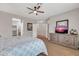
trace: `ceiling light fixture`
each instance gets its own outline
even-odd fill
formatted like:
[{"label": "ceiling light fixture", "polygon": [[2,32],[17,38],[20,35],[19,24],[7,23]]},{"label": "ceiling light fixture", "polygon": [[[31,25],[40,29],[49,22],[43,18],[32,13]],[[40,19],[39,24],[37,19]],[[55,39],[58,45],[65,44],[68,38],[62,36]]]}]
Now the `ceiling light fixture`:
[{"label": "ceiling light fixture", "polygon": [[37,11],[34,11],[34,13],[37,13]]}]

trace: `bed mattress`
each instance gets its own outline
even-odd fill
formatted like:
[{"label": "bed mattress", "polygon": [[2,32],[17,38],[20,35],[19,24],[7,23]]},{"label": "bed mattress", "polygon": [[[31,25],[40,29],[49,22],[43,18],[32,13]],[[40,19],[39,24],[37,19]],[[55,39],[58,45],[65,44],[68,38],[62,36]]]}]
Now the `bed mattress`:
[{"label": "bed mattress", "polygon": [[35,56],[41,53],[43,53],[47,55],[48,55],[46,46],[45,45],[43,41],[37,38],[27,37],[22,37],[18,38],[14,38],[4,39],[0,39],[0,55],[3,56]]}]

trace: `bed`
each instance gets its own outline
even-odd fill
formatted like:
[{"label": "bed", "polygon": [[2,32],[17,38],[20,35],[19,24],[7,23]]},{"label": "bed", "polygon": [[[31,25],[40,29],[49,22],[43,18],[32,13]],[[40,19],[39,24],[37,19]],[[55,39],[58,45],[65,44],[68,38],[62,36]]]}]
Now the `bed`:
[{"label": "bed", "polygon": [[0,39],[0,56],[35,56],[44,55],[48,55],[46,46],[45,45],[43,41],[37,38],[27,37],[22,37],[18,38],[13,38],[3,39],[5,38]]}]

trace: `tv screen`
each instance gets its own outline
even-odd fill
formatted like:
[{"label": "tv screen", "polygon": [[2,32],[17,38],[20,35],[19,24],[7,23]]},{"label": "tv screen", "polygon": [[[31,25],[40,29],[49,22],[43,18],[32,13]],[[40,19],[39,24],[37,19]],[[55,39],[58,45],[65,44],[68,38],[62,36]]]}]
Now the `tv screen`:
[{"label": "tv screen", "polygon": [[63,20],[61,21],[57,21],[56,24],[55,32],[58,33],[68,33],[68,20]]}]

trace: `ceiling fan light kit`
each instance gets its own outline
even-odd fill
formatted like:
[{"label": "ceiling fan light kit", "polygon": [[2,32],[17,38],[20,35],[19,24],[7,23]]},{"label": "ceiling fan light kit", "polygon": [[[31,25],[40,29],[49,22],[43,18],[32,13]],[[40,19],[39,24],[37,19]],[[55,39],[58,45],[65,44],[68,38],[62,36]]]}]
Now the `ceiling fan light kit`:
[{"label": "ceiling fan light kit", "polygon": [[34,11],[34,13],[37,13],[37,11]]}]

